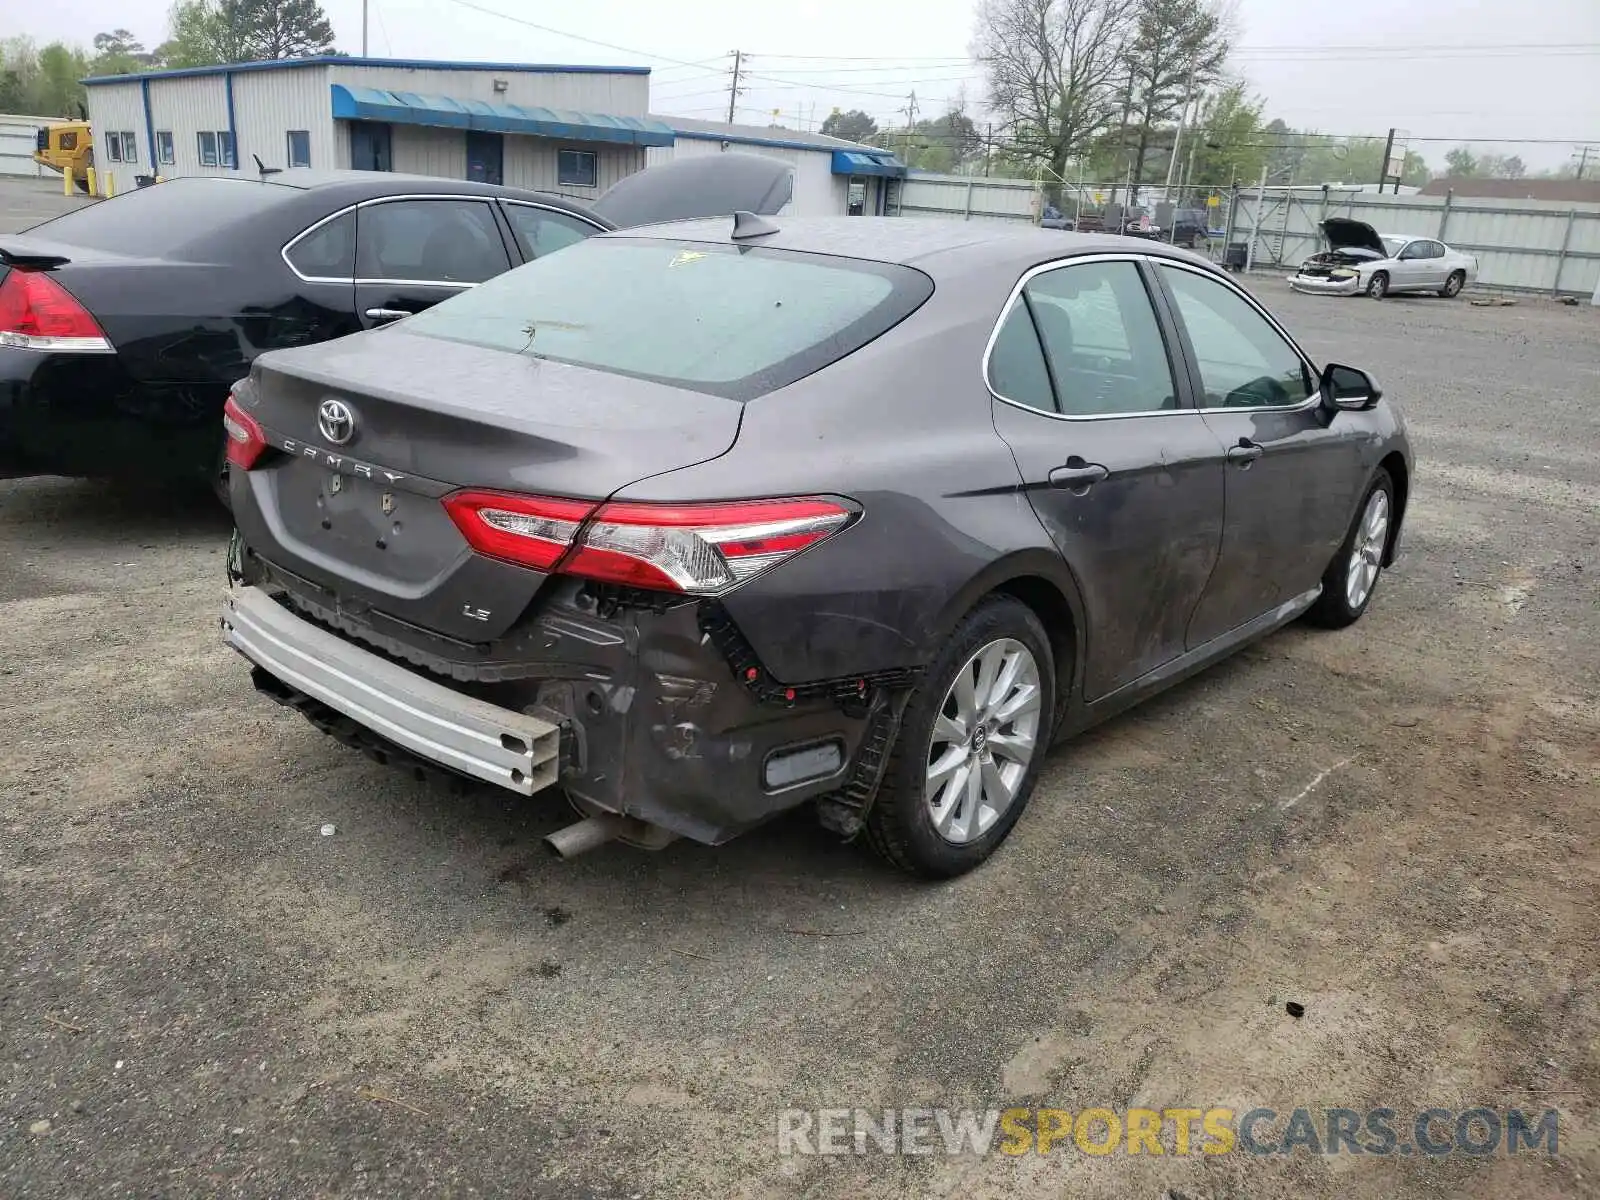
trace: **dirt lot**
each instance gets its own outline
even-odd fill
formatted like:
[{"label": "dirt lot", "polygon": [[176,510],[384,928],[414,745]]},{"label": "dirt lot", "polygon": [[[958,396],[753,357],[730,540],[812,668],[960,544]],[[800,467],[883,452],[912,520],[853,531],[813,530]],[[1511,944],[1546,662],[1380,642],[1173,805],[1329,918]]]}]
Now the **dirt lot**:
[{"label": "dirt lot", "polygon": [[[1600,1193],[1600,402],[1600,313],[1533,302],[1494,310],[1435,300],[1316,300],[1257,283],[1318,354],[1372,367],[1408,414],[1421,461],[1404,557],[1358,627],[1333,635],[1296,626],[1052,756],[1028,814],[987,868],[946,886],[913,885],[797,816],[718,851],[680,844],[652,857],[613,847],[567,865],[545,858],[537,839],[568,819],[556,806],[480,792],[458,799],[367,763],[257,696],[216,630],[227,524],[206,502],[52,479],[0,484],[0,1197],[383,1195],[949,1197],[1582,1197]],[[1558,1155],[1089,1157],[1066,1144],[1049,1156],[780,1158],[774,1129],[786,1107],[1029,1106],[1321,1107],[1561,1110]]]}]

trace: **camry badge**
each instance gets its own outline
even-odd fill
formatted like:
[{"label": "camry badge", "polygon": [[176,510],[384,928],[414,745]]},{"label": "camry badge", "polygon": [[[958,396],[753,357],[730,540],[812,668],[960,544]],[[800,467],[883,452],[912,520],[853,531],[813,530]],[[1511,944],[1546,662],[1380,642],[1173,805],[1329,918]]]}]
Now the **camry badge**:
[{"label": "camry badge", "polygon": [[355,421],[353,412],[344,402],[329,398],[321,403],[318,410],[318,427],[323,437],[329,442],[336,445],[344,445],[350,441],[355,431]]}]

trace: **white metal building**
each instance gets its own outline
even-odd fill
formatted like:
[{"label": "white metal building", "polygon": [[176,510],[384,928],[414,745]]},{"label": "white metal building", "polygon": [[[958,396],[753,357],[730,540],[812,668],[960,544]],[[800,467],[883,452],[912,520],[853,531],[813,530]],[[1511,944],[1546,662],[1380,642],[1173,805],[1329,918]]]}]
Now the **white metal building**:
[{"label": "white metal building", "polygon": [[387,60],[329,56],[85,79],[98,172],[113,174],[118,191],[134,186],[137,176],[223,175],[256,171],[255,157],[268,167],[359,168],[473,179],[590,198],[644,165],[648,147],[672,147],[673,129],[648,117],[649,68]]},{"label": "white metal building", "polygon": [[819,134],[805,133],[784,128],[729,124],[660,114],[652,119],[671,128],[676,136],[673,145],[653,147],[646,152],[650,164],[676,157],[719,153],[729,149],[781,158],[794,166],[794,195],[784,211],[803,216],[854,215],[897,215],[900,209],[899,192],[908,169],[888,150]]}]

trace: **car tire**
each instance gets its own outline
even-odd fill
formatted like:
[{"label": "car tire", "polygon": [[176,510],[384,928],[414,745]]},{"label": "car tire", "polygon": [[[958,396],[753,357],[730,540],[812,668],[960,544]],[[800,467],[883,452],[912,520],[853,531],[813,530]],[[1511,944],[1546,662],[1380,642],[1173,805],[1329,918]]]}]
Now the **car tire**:
[{"label": "car tire", "polygon": [[1358,620],[1369,605],[1381,578],[1384,557],[1392,540],[1396,514],[1394,484],[1387,470],[1380,467],[1363,497],[1347,536],[1321,579],[1322,592],[1307,614],[1308,620],[1325,628],[1344,628]]},{"label": "car tire", "polygon": [[1365,289],[1366,295],[1371,298],[1380,300],[1386,297],[1389,287],[1389,277],[1386,272],[1378,271],[1369,280]]},{"label": "car tire", "polygon": [[212,491],[225,510],[231,512],[231,496],[230,479],[231,465],[226,456],[226,446],[220,446],[209,476],[209,482]]},{"label": "car tire", "polygon": [[[1012,597],[998,595],[985,599],[962,620],[907,701],[898,737],[865,825],[868,843],[883,857],[900,868],[926,878],[951,878],[972,870],[989,857],[1009,833],[1027,805],[1054,728],[1055,668],[1048,637],[1032,609]],[[965,674],[970,704],[963,705],[957,682]],[[987,674],[988,697],[977,693]]]},{"label": "car tire", "polygon": [[1445,286],[1440,290],[1439,295],[1444,298],[1454,298],[1463,290],[1465,283],[1465,271],[1458,270],[1453,272],[1448,276]]}]

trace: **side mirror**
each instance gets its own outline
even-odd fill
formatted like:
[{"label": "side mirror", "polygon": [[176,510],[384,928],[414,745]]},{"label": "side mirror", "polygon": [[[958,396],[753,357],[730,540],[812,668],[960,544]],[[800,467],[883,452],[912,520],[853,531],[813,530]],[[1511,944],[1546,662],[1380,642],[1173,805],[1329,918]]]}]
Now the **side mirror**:
[{"label": "side mirror", "polygon": [[1375,379],[1361,369],[1338,364],[1328,364],[1323,370],[1320,386],[1324,404],[1334,410],[1362,411],[1374,408],[1382,396],[1382,391]]}]

